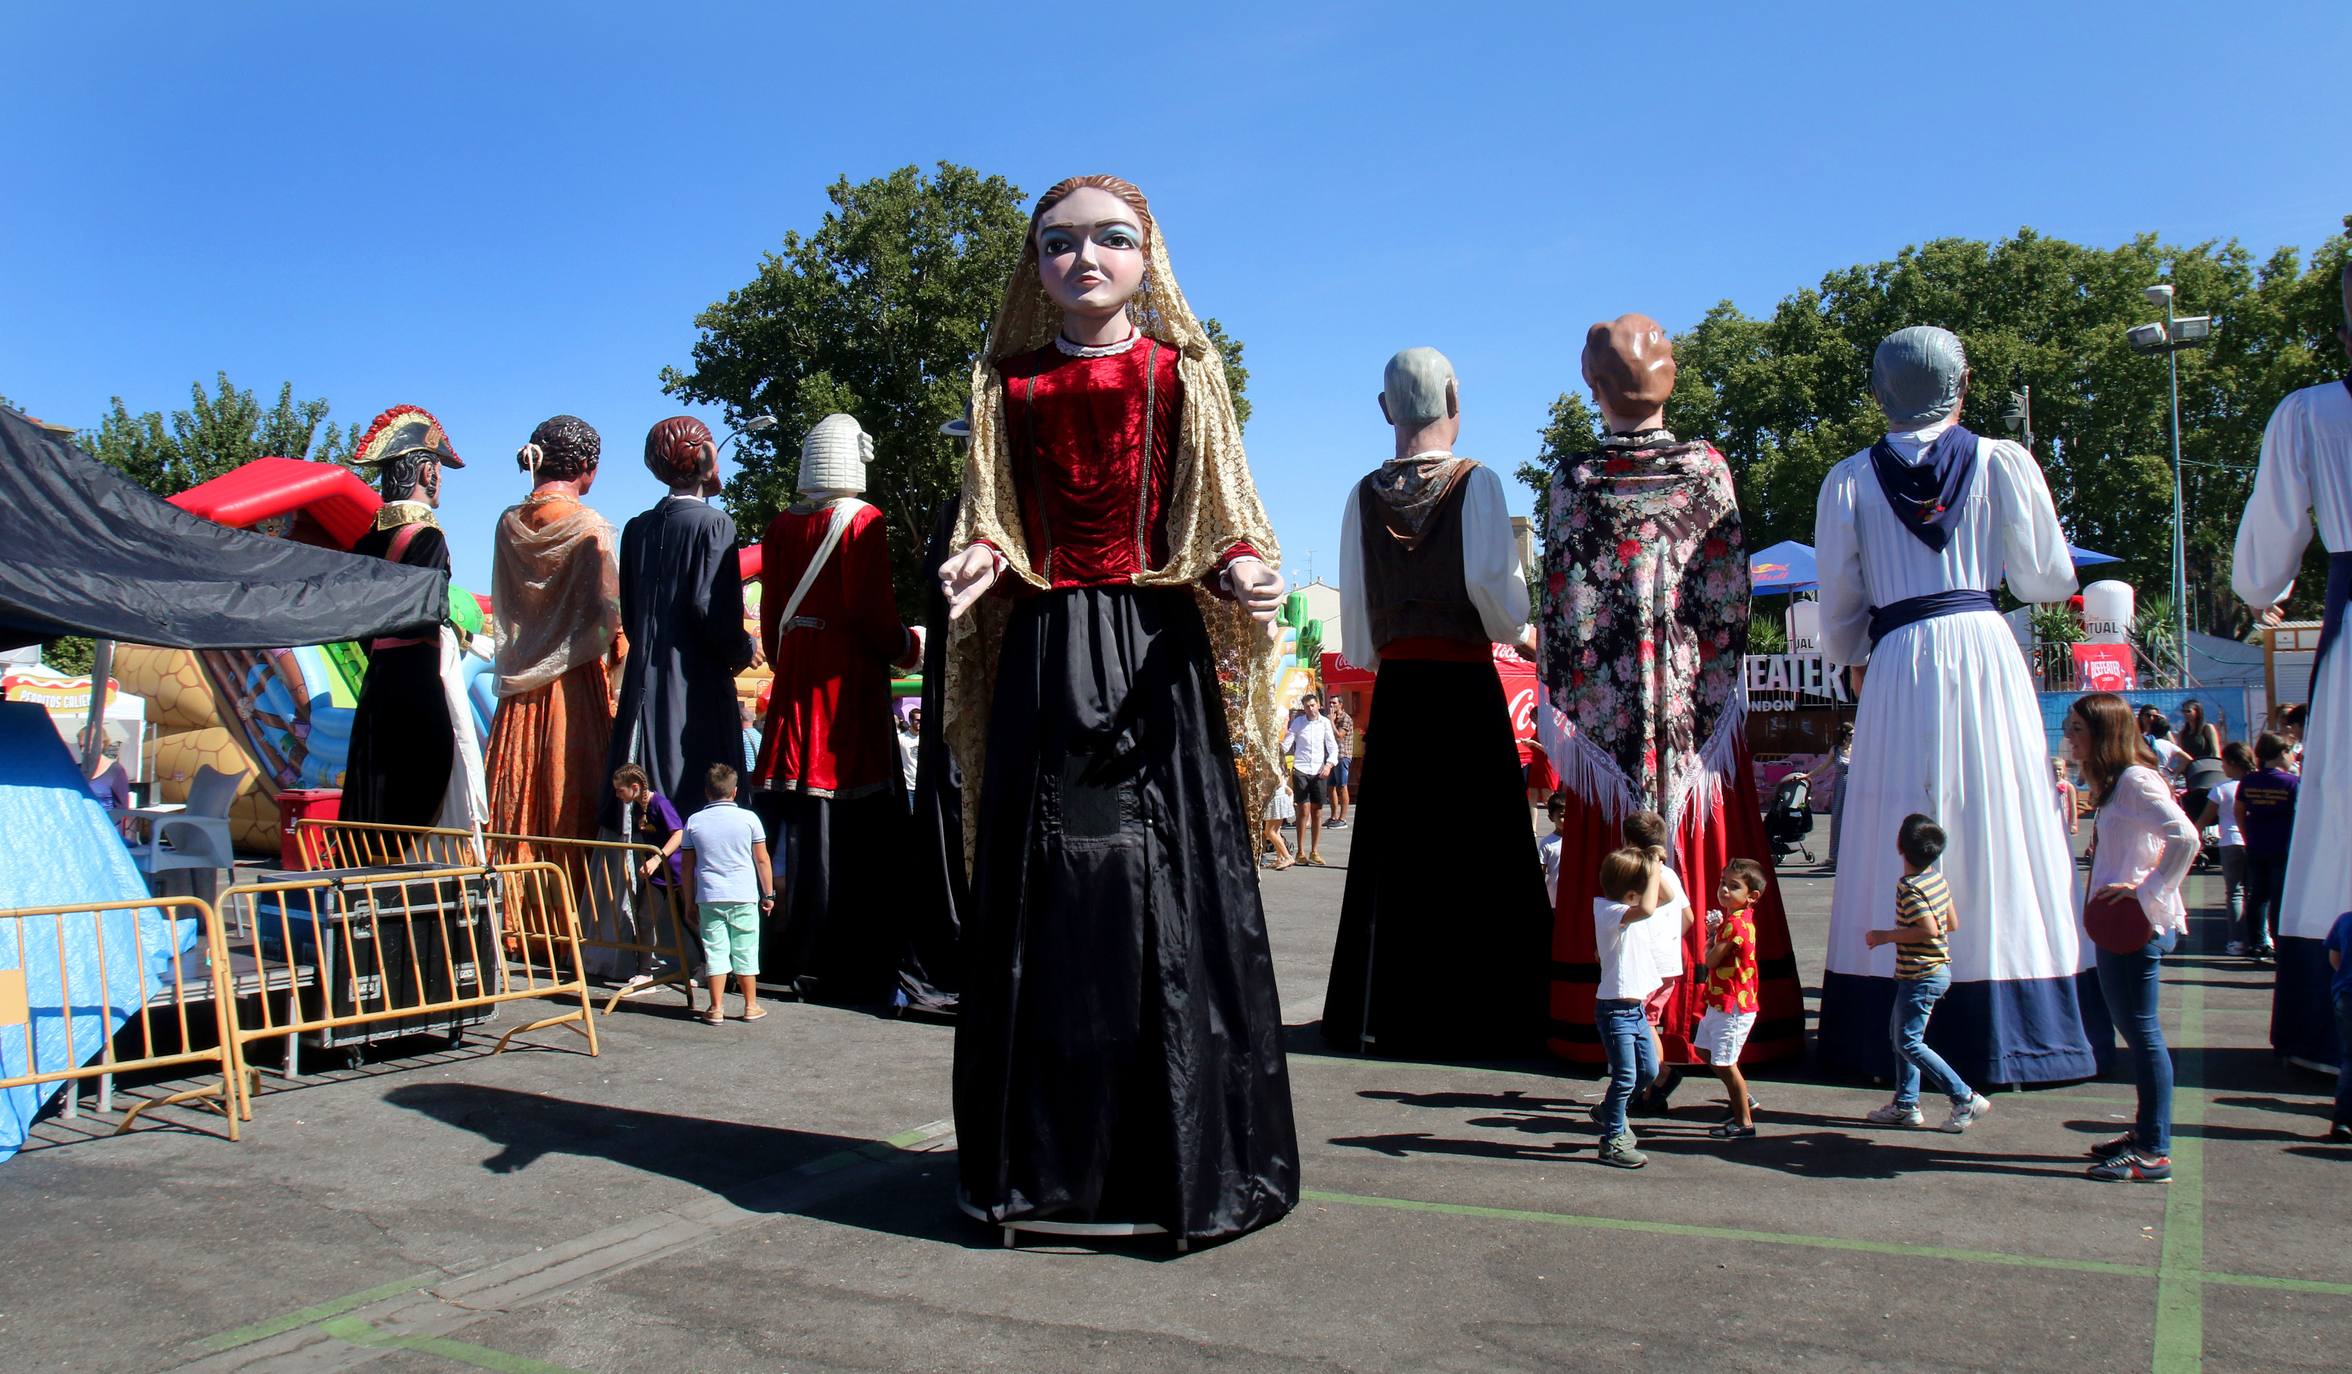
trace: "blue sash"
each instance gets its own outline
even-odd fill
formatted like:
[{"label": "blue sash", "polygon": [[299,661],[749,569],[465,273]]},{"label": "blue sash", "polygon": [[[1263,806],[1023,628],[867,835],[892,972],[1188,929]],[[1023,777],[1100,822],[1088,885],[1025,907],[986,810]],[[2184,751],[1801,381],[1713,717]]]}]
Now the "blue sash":
[{"label": "blue sash", "polygon": [[1873,606],[1870,611],[1869,632],[1873,649],[1888,634],[1900,627],[1928,619],[1977,610],[1997,610],[1995,600],[1989,591],[1973,589],[1954,589],[1905,599],[1885,606]]}]

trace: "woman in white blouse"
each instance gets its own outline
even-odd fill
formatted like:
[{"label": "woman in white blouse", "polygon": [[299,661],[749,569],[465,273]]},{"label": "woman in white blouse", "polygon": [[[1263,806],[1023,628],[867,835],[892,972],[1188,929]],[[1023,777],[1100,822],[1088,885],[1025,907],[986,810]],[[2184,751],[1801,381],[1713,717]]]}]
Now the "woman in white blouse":
[{"label": "woman in white blouse", "polygon": [[2152,938],[2137,952],[2118,954],[2100,947],[2095,956],[2099,985],[2114,1024],[2123,1032],[2133,1056],[2139,1108],[2133,1131],[2093,1147],[2092,1179],[2169,1183],[2173,1069],[2159,1021],[2160,967],[2188,926],[2180,888],[2199,851],[2199,833],[2177,804],[2135,724],[2131,708],[2116,694],[2099,692],[2076,699],[2062,723],[2066,746],[2083,773],[2086,792],[2096,806],[2095,847],[2089,890],[2095,894],[2118,892],[2134,896],[2146,917]]}]

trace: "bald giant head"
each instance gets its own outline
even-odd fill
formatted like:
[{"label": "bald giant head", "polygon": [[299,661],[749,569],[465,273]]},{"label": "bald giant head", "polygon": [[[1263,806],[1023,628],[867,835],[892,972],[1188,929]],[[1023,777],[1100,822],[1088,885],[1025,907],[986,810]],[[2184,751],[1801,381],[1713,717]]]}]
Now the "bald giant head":
[{"label": "bald giant head", "polygon": [[1659,322],[1641,313],[1630,313],[1590,326],[1582,356],[1582,372],[1612,430],[1643,426],[1659,415],[1672,391],[1677,373],[1670,339]]}]

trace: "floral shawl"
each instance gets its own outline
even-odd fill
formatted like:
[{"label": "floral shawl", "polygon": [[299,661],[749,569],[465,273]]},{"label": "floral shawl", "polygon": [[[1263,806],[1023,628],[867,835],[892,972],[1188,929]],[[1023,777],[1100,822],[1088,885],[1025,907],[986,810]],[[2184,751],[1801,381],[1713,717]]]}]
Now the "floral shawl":
[{"label": "floral shawl", "polygon": [[1670,434],[1644,434],[1639,448],[1620,443],[1562,460],[1540,514],[1545,576],[1541,595],[1541,673],[1550,702],[1574,727],[1555,765],[1568,788],[1613,816],[1643,808],[1659,810],[1675,833],[1694,787],[1718,787],[1731,776],[1745,713],[1741,674],[1750,589],[1740,519],[1725,459],[1707,443],[1677,443]]}]

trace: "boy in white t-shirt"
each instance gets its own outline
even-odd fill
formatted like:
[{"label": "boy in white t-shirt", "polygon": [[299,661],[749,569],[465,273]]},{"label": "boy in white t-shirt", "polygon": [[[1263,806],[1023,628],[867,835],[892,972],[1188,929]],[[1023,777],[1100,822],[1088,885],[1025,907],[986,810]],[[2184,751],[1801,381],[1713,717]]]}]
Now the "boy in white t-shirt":
[{"label": "boy in white t-shirt", "polygon": [[1653,921],[1646,928],[1654,944],[1654,962],[1662,983],[1645,1001],[1643,1008],[1654,1058],[1660,1066],[1660,1074],[1647,1090],[1637,1094],[1629,1109],[1634,1115],[1661,1116],[1667,1113],[1669,1096],[1680,1083],[1680,1070],[1665,1065],[1663,1047],[1657,1029],[1665,1009],[1681,987],[1685,970],[1685,944],[1697,914],[1667,856],[1667,827],[1663,817],[1655,811],[1643,810],[1628,814],[1621,826],[1625,844],[1655,853],[1661,865],[1660,877],[1667,903],[1679,904],[1683,914],[1680,922]]},{"label": "boy in white t-shirt", "polygon": [[1626,1119],[1627,1104],[1657,1076],[1657,1055],[1643,1006],[1660,985],[1655,932],[1661,925],[1678,928],[1688,902],[1676,902],[1665,894],[1664,868],[1657,851],[1629,846],[1610,853],[1602,860],[1593,908],[1600,977],[1596,990],[1595,1025],[1608,1062],[1610,1084],[1596,1115],[1602,1137],[1599,1162],[1623,1169],[1641,1169],[1648,1160],[1638,1152]]},{"label": "boy in white t-shirt", "polygon": [[[2225,906],[2232,935],[2240,933],[2246,873],[2246,850],[2244,836],[2237,822],[2236,804],[2239,781],[2255,770],[2256,761],[2251,747],[2242,741],[2225,744],[2220,757],[2226,780],[2209,791],[2207,804],[2196,822],[2201,831],[2209,826],[2217,830],[2219,862],[2224,885]],[[2235,956],[2247,955],[2250,947],[2241,937],[2229,940],[2226,953]]]},{"label": "boy in white t-shirt", "polygon": [[707,773],[705,806],[686,820],[683,833],[683,884],[695,900],[711,1007],[698,1018],[708,1025],[724,1025],[724,991],[731,972],[744,1002],[743,1021],[756,1021],[769,1015],[757,1002],[756,983],[761,917],[774,903],[774,879],[763,825],[749,812],[735,805],[737,771],[725,764],[712,764]]}]

